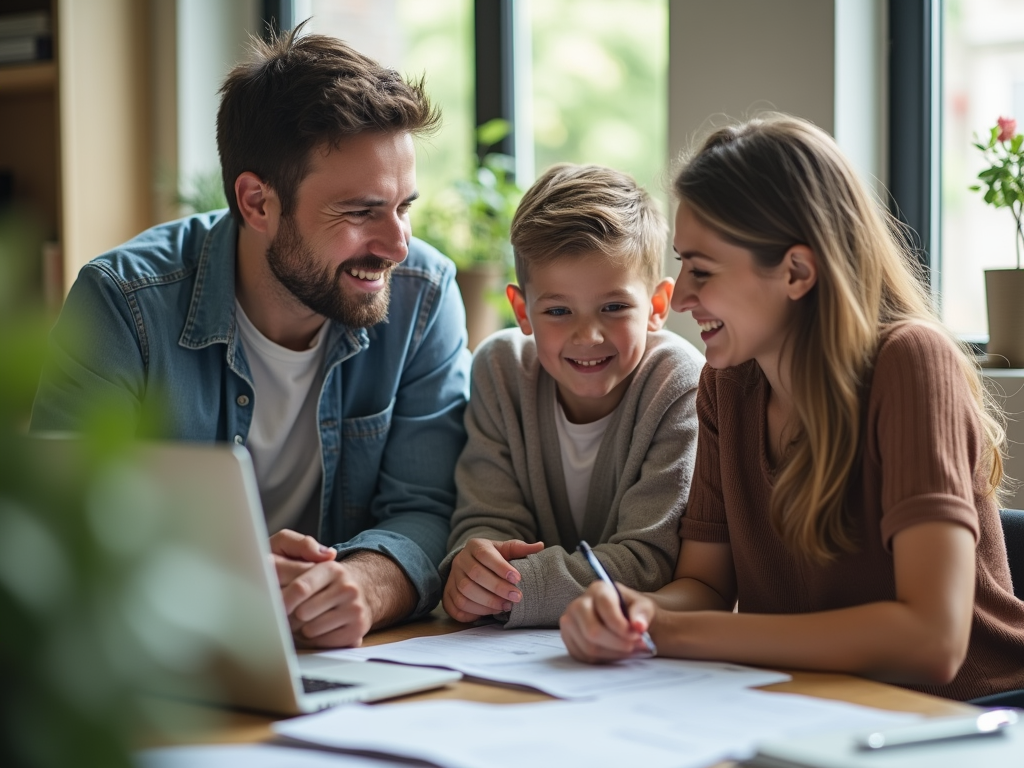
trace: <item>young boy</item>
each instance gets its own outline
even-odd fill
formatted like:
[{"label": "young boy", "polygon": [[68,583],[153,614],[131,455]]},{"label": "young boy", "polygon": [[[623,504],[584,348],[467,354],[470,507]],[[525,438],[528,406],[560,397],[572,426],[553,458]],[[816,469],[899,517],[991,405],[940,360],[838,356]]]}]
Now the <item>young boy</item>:
[{"label": "young boy", "polygon": [[667,226],[648,195],[629,176],[600,166],[552,166],[527,192],[514,218],[511,235],[518,285],[506,289],[520,329],[497,332],[482,344],[474,356],[470,400],[466,416],[468,440],[456,468],[457,499],[447,557],[441,565],[444,609],[459,622],[493,614],[508,627],[556,626],[562,611],[596,576],[576,547],[581,538],[589,542],[612,579],[641,590],[655,589],[671,579],[679,547],[678,523],[687,499],[694,463],[697,429],[695,395],[703,358],[690,343],[661,329],[668,314],[673,280],[660,277]]}]

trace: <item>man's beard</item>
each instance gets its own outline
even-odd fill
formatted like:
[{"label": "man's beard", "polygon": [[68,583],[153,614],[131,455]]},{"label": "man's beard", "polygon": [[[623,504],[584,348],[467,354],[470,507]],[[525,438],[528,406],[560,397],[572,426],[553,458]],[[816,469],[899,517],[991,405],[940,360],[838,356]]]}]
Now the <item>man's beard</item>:
[{"label": "man's beard", "polygon": [[[316,255],[301,237],[291,217],[282,217],[280,229],[267,249],[267,261],[273,275],[294,297],[311,310],[331,320],[353,328],[368,327],[381,322],[387,317],[390,295],[390,269],[394,266],[393,262],[370,255],[348,260],[333,271],[327,266],[317,268]],[[384,271],[385,286],[375,293],[352,292],[350,296],[342,289],[343,273],[349,269],[371,272]]]}]

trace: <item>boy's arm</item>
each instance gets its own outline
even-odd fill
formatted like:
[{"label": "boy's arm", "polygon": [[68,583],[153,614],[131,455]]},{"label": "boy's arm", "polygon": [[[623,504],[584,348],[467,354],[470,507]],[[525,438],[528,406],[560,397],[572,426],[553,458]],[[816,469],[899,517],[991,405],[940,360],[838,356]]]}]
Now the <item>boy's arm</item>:
[{"label": "boy's arm", "polygon": [[520,433],[515,407],[509,407],[514,396],[495,383],[487,348],[483,347],[474,358],[470,399],[466,411],[465,421],[467,441],[455,469],[457,501],[448,542],[449,553],[440,566],[442,581],[447,581],[452,562],[470,539],[479,538],[498,542],[516,540],[531,543],[537,541],[537,526],[534,514],[526,502],[517,465],[525,462],[524,447],[519,443],[511,446],[509,435]]},{"label": "boy's arm", "polygon": [[[680,394],[665,410],[647,450],[637,482],[625,492],[618,510],[618,525],[610,540],[592,547],[612,579],[643,591],[654,591],[671,580],[680,545],[678,532],[679,520],[688,498],[696,452],[697,422],[695,406],[696,386]],[[522,575],[521,587],[525,598],[513,607],[506,627],[539,626],[557,627],[560,616],[570,602],[580,596],[594,579],[594,574],[580,553],[567,551],[559,546],[550,548],[512,564]]]}]

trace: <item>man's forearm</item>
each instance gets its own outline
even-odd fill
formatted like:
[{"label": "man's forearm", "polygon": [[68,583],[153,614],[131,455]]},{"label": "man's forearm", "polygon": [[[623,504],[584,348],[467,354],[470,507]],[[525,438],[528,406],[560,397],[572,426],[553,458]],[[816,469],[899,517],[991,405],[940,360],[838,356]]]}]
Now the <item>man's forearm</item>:
[{"label": "man's forearm", "polygon": [[413,584],[397,564],[386,555],[364,550],[347,557],[342,561],[346,568],[350,568],[358,574],[357,578],[363,587],[373,620],[371,629],[377,629],[389,626],[408,617],[416,607],[418,600],[418,594]]}]

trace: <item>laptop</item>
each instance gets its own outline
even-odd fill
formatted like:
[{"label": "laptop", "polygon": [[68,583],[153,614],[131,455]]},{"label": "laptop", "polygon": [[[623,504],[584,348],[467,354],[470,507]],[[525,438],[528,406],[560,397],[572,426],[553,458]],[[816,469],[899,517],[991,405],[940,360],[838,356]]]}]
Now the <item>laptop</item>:
[{"label": "laptop", "polygon": [[270,553],[266,526],[251,457],[245,449],[236,445],[156,442],[138,444],[115,472],[136,490],[131,515],[147,522],[133,524],[152,531],[148,571],[141,576],[154,615],[162,619],[149,622],[154,641],[168,644],[169,674],[156,675],[154,692],[241,708],[287,715],[303,714],[343,703],[375,701],[443,686],[458,680],[462,674],[448,670],[365,661],[332,659],[312,653],[296,653]]}]

